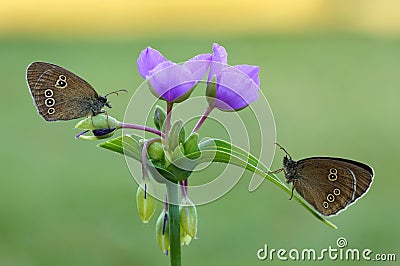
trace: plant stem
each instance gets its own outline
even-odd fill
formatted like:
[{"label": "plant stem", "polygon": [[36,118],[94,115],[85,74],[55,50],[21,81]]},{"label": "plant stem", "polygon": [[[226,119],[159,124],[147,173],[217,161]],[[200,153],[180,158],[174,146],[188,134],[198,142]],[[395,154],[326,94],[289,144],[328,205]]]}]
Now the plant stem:
[{"label": "plant stem", "polygon": [[153,133],[162,137],[164,137],[164,133],[156,129],[146,126],[134,124],[126,123],[120,123],[119,126],[120,128],[124,128],[140,130],[149,132]]},{"label": "plant stem", "polygon": [[169,204],[168,208],[169,218],[169,225],[170,247],[170,260],[171,266],[181,266],[181,255],[180,232],[180,217],[179,213],[178,196],[179,189],[178,188],[178,184],[167,182],[166,186],[167,188],[167,195]]},{"label": "plant stem", "polygon": [[197,123],[195,127],[192,132],[193,133],[197,132],[204,122],[208,116],[214,108],[213,106],[209,105],[208,105],[205,111],[200,119]]},{"label": "plant stem", "polygon": [[167,102],[167,115],[165,123],[165,136],[168,136],[170,128],[171,118],[171,114],[172,116],[171,112],[173,107],[173,103]]}]

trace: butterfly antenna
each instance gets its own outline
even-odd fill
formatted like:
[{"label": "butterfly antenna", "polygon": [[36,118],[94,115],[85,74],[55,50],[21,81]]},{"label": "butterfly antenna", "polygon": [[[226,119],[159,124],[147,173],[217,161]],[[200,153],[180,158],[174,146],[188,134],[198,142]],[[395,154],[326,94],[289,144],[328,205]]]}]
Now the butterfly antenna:
[{"label": "butterfly antenna", "polygon": [[108,93],[105,95],[103,96],[106,97],[111,94],[116,94],[117,96],[119,92],[124,92],[128,93],[129,92],[125,89],[122,89],[118,90]]},{"label": "butterfly antenna", "polygon": [[279,144],[277,143],[274,144],[276,145],[288,155],[291,160],[292,158],[288,152],[287,153],[286,149]]}]

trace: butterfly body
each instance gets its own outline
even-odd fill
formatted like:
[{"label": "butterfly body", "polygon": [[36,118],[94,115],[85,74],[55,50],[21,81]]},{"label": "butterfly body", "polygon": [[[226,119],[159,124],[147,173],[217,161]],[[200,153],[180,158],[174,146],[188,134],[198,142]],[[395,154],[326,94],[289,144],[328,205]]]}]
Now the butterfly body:
[{"label": "butterfly body", "polygon": [[104,105],[110,108],[112,107],[105,96],[100,96],[88,82],[71,72],[59,66],[53,64],[42,62],[35,62],[28,65],[26,76],[27,82],[32,96],[39,113],[46,121],[69,120],[92,115],[96,115],[103,112]]},{"label": "butterfly body", "polygon": [[297,161],[292,160],[290,156],[285,156],[283,160],[283,169],[287,183],[292,183],[295,190],[311,205],[319,212],[326,216],[334,215],[345,209],[350,205],[363,196],[368,190],[372,183],[374,172],[372,168],[365,164],[355,161],[341,158],[323,157],[315,157],[307,158]]}]

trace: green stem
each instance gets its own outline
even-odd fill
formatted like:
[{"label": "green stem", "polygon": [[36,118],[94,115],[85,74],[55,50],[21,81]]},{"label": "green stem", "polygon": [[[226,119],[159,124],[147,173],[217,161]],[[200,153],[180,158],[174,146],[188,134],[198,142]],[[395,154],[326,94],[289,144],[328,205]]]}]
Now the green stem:
[{"label": "green stem", "polygon": [[181,255],[180,232],[180,222],[179,205],[177,205],[178,201],[178,185],[174,183],[167,182],[167,191],[169,206],[168,205],[169,221],[169,225],[170,247],[170,260],[171,266],[181,266]]}]

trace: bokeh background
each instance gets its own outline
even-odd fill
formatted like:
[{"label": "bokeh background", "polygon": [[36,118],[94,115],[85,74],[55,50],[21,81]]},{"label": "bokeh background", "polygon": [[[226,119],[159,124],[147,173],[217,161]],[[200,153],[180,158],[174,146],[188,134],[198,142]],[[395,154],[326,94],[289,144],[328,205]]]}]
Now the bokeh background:
[{"label": "bokeh background", "polygon": [[[0,7],[1,167],[0,190],[0,265],[169,265],[169,258],[161,253],[155,241],[154,221],[144,226],[137,215],[135,197],[137,186],[130,175],[123,157],[96,147],[96,143],[74,140],[76,121],[47,123],[37,114],[25,82],[25,69],[32,61],[49,61],[68,68],[86,79],[102,94],[118,88],[129,88],[129,95],[111,96],[113,116],[122,118],[129,99],[142,80],[137,72],[136,59],[140,51],[149,45],[162,51],[165,56],[177,62],[183,61],[199,53],[210,52],[212,43],[217,42],[227,47],[230,64],[252,64],[261,66],[261,87],[268,99],[276,121],[278,141],[288,149],[294,158],[314,156],[337,156],[367,162],[375,168],[376,176],[373,186],[365,197],[340,215],[331,219],[339,228],[335,231],[315,219],[294,201],[288,201],[288,195],[267,181],[253,193],[248,192],[248,179],[242,181],[229,193],[217,201],[198,208],[199,220],[198,239],[182,249],[184,265],[241,265],[286,264],[276,260],[259,261],[255,253],[266,244],[271,248],[299,249],[336,247],[337,237],[346,237],[349,248],[370,249],[375,253],[395,253],[400,260],[400,214],[397,196],[400,185],[398,166],[400,147],[399,137],[400,61],[400,2],[395,0],[326,0],[170,1],[155,0],[141,1],[95,1],[0,0]],[[280,167],[283,154],[278,150],[272,169]],[[325,264],[336,264],[326,258]]]}]

